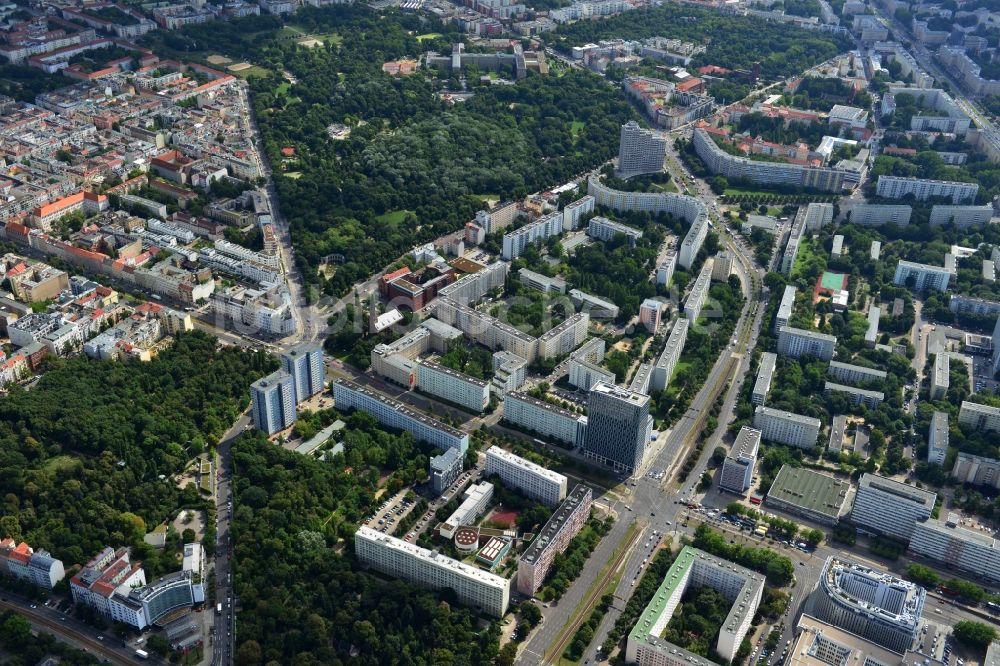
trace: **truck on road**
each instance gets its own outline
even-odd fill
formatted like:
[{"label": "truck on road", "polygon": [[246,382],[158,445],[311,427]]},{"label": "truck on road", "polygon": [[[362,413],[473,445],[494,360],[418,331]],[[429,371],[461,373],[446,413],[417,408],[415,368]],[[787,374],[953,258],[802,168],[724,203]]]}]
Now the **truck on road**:
[{"label": "truck on road", "polygon": [[141,649],[137,649],[136,651],[135,649],[135,656],[141,659],[145,660],[149,658],[149,656],[147,652]]}]

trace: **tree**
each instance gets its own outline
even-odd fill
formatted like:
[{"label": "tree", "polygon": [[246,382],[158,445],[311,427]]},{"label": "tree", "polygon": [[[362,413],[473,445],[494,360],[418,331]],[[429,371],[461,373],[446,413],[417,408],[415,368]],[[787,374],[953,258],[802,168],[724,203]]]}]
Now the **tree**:
[{"label": "tree", "polygon": [[542,618],[541,610],[534,603],[526,602],[521,605],[520,608],[521,615],[524,620],[528,622],[529,626],[533,628],[539,623]]},{"label": "tree", "polygon": [[811,546],[817,546],[824,538],[824,533],[818,529],[814,528],[805,530],[802,534],[804,541]]},{"label": "tree", "polygon": [[956,623],[953,628],[953,635],[958,642],[964,645],[980,650],[985,650],[997,636],[996,629],[988,625],[973,621],[963,620]]},{"label": "tree", "polygon": [[0,634],[0,642],[12,650],[25,647],[32,640],[31,628],[30,624],[26,618],[21,615],[13,612],[3,623],[3,630]]},{"label": "tree", "polygon": [[498,666],[512,666],[515,662],[518,647],[516,642],[508,642],[501,649],[496,661]]},{"label": "tree", "polygon": [[712,461],[716,466],[721,465],[724,461],[726,457],[726,448],[719,446],[721,447],[717,447],[713,450]]},{"label": "tree", "polygon": [[906,575],[910,580],[927,588],[935,588],[939,584],[940,580],[937,574],[928,567],[916,563],[908,565]]}]

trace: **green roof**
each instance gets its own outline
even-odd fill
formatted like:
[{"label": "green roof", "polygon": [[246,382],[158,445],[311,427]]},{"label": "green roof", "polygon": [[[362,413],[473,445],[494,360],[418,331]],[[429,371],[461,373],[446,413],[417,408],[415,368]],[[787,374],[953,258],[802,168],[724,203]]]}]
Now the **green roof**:
[{"label": "green roof", "polygon": [[791,505],[801,510],[819,513],[835,518],[839,516],[847,497],[850,486],[849,482],[808,469],[795,467],[786,464],[782,467],[774,481],[768,494],[768,500],[774,500]]}]

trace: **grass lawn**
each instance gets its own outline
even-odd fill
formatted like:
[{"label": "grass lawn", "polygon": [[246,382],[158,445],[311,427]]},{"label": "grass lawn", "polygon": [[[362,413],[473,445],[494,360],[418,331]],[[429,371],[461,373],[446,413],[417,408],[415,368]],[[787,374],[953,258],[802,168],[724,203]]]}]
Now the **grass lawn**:
[{"label": "grass lawn", "polygon": [[803,266],[811,261],[815,254],[814,247],[814,243],[811,237],[807,238],[803,238],[800,242],[791,273],[793,279],[799,277]]},{"label": "grass lawn", "polygon": [[284,174],[284,176],[294,180],[301,178],[302,174],[303,173],[294,171],[292,172],[288,172]]},{"label": "grass lawn", "polygon": [[579,136],[585,127],[585,122],[581,121],[572,121],[571,126],[571,132],[574,142]]},{"label": "grass lawn", "polygon": [[377,216],[376,219],[380,223],[392,226],[397,226],[403,222],[407,215],[413,211],[401,210],[396,210]]},{"label": "grass lawn", "polygon": [[678,191],[676,186],[673,180],[669,180],[663,183],[656,183],[652,185],[651,191],[656,192],[669,192],[674,193]]},{"label": "grass lawn", "polygon": [[482,194],[473,194],[472,196],[486,203],[491,206],[494,205],[500,201],[500,196],[497,194],[487,193]]},{"label": "grass lawn", "polygon": [[420,42],[436,39],[441,37],[443,35],[440,33],[427,33],[425,34],[419,35],[415,38]]},{"label": "grass lawn", "polygon": [[45,462],[44,467],[46,471],[54,472],[58,471],[71,469],[78,465],[78,461],[71,456],[65,455],[60,455],[52,458]]},{"label": "grass lawn", "polygon": [[291,85],[289,82],[285,81],[278,86],[276,90],[276,94],[285,95],[289,90]]},{"label": "grass lawn", "polygon": [[690,362],[681,361],[679,360],[676,365],[671,381],[677,376],[683,372],[684,372],[691,366]]},{"label": "grass lawn", "polygon": [[229,73],[240,78],[245,79],[252,77],[265,77],[269,75],[271,71],[253,64],[251,67],[237,71],[229,70]]},{"label": "grass lawn", "polygon": [[724,196],[747,195],[776,196],[778,193],[765,190],[759,190],[737,187],[727,187],[724,192]]}]

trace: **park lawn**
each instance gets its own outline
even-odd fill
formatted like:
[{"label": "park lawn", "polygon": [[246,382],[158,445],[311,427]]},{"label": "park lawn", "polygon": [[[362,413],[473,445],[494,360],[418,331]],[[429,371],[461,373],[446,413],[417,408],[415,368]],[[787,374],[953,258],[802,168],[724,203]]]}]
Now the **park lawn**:
[{"label": "park lawn", "polygon": [[286,95],[290,89],[291,85],[289,82],[285,81],[279,85],[276,89],[276,93],[280,95]]},{"label": "park lawn", "polygon": [[45,462],[44,467],[45,471],[49,472],[53,472],[69,470],[79,465],[79,461],[73,457],[68,455],[60,455],[52,458]]},{"label": "park lawn", "polygon": [[302,172],[292,171],[293,172],[288,172],[282,175],[288,178],[295,180],[299,179],[303,175]]},{"label": "park lawn", "polygon": [[238,71],[229,70],[228,73],[243,79],[247,79],[251,77],[265,77],[269,76],[271,72],[264,68],[256,65],[252,65],[249,68]]},{"label": "park lawn", "polygon": [[576,141],[579,137],[585,127],[586,123],[582,121],[572,121],[571,126],[571,134],[574,141]]},{"label": "park lawn", "polygon": [[672,192],[676,193],[678,191],[676,186],[672,179],[664,183],[659,183],[653,184],[652,191],[657,192]]},{"label": "park lawn", "polygon": [[391,211],[376,217],[377,221],[383,224],[395,227],[402,223],[408,214],[413,211],[401,210]]},{"label": "park lawn", "polygon": [[760,190],[738,187],[727,187],[724,192],[724,196],[750,195],[773,196],[777,194],[777,193],[764,190]]},{"label": "park lawn", "polygon": [[804,265],[810,263],[815,254],[814,243],[811,238],[803,238],[800,242],[795,258],[794,264],[791,271],[791,275],[793,279],[799,276]]},{"label": "park lawn", "polygon": [[421,42],[436,39],[442,37],[442,33],[425,33],[427,34],[418,35],[416,38],[418,42]]}]

